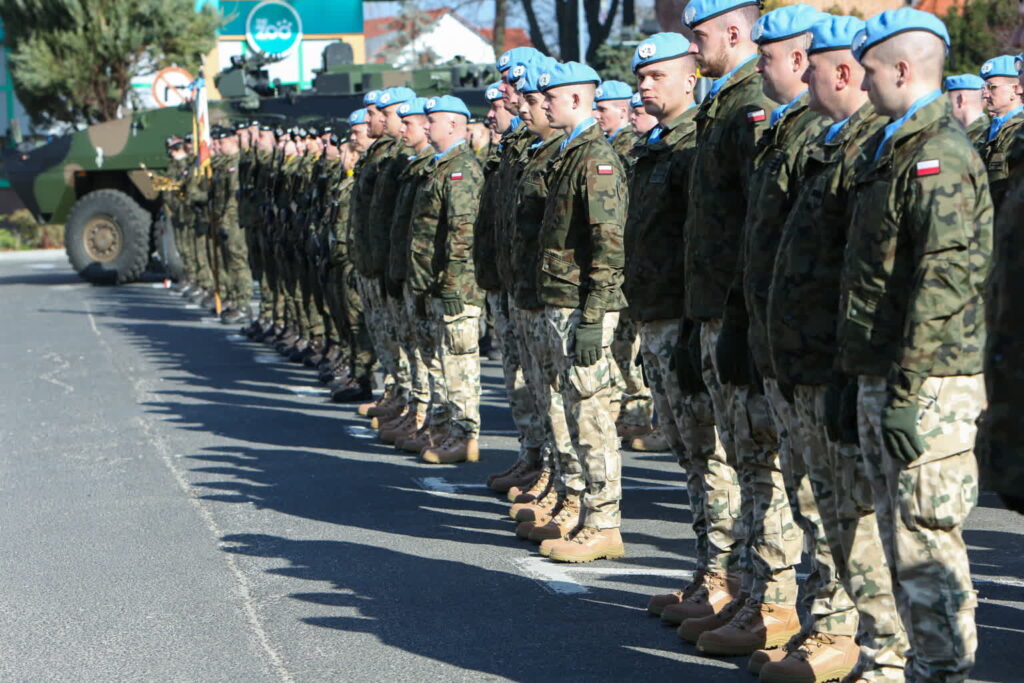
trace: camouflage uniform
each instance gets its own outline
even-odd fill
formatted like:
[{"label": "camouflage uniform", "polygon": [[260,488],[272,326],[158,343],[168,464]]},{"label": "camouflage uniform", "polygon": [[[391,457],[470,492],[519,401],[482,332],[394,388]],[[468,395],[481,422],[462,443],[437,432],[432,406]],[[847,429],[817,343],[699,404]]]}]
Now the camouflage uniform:
[{"label": "camouflage uniform", "polygon": [[995,212],[999,212],[1008,184],[1008,180],[1014,170],[1012,162],[1020,156],[1020,151],[1014,152],[1014,146],[1020,146],[1024,141],[1018,134],[1024,134],[1024,111],[1008,119],[993,139],[988,141],[988,128],[981,139],[985,141],[980,151],[987,170],[989,184]]},{"label": "camouflage uniform", "polygon": [[854,114],[830,142],[822,135],[810,148],[798,195],[786,221],[777,252],[767,308],[767,332],[778,382],[793,387],[797,435],[813,498],[808,505],[803,485],[797,488],[799,513],[814,523],[814,529],[804,528],[811,535],[818,578],[812,611],[815,631],[836,635],[858,635],[867,675],[901,679],[908,642],[896,609],[889,566],[884,555],[869,482],[857,443],[842,443],[829,437],[825,416],[825,401],[834,373],[840,273],[846,236],[847,215],[857,158],[864,142],[886,123],[868,104]]},{"label": "camouflage uniform", "polygon": [[213,211],[216,217],[215,224],[219,232],[219,245],[221,249],[225,270],[222,277],[227,301],[248,315],[253,289],[245,234],[239,223],[239,154],[218,157],[219,163],[213,186]]},{"label": "camouflage uniform", "polygon": [[[621,461],[615,427],[608,415],[612,376],[607,350],[612,341],[619,311],[626,307],[622,293],[623,239],[627,194],[625,173],[620,160],[595,123],[578,134],[552,159],[548,181],[551,191],[547,200],[539,237],[540,259],[538,298],[545,305],[551,355],[557,371],[556,389],[561,393],[573,446],[582,464],[587,488],[582,500],[582,526],[600,530],[620,527]],[[579,324],[601,324],[604,356],[589,367],[574,364],[575,335]]]},{"label": "camouflage uniform", "polygon": [[284,302],[279,275],[279,269],[271,234],[276,221],[274,201],[276,186],[283,157],[278,151],[258,153],[254,174],[253,185],[256,198],[256,220],[253,227],[253,242],[256,246],[262,268],[261,287],[260,318],[273,321],[276,326],[284,327]]},{"label": "camouflage uniform", "polygon": [[164,209],[165,217],[173,231],[176,246],[182,261],[184,274],[183,280],[187,282],[195,281],[194,247],[192,243],[194,238],[192,231],[187,228],[185,211],[187,210],[183,192],[190,168],[188,158],[176,159],[172,158],[169,162],[167,170],[167,177],[180,184],[178,190],[163,191]]},{"label": "camouflage uniform", "polygon": [[324,157],[307,154],[300,168],[299,177],[293,191],[293,217],[290,235],[291,253],[298,284],[299,302],[308,325],[302,337],[308,339],[318,339],[324,335],[325,329],[323,317],[315,301],[314,292],[316,281],[309,262],[309,243],[311,227],[316,209],[316,185]]},{"label": "camouflage uniform", "polygon": [[[751,448],[749,421],[744,425],[733,407],[743,405],[742,397],[736,397],[737,387],[720,383],[715,349],[722,326],[726,294],[735,274],[747,204],[746,195],[750,181],[752,152],[767,120],[766,110],[773,104],[762,94],[761,81],[753,58],[734,73],[714,97],[705,98],[696,115],[698,144],[689,183],[690,204],[685,222],[685,301],[686,317],[701,322],[702,373],[712,400],[718,435],[728,459],[710,479],[704,481],[709,519],[709,566],[716,571],[736,572],[743,558],[747,532],[741,516],[739,483],[735,470],[738,456],[743,455],[748,460],[754,453],[737,453],[740,448]],[[742,426],[747,438],[738,432]]]},{"label": "camouflage uniform", "polygon": [[520,443],[520,457],[533,467],[538,466],[539,450],[547,440],[543,423],[543,411],[537,402],[525,372],[519,336],[520,328],[510,321],[511,283],[515,282],[518,263],[513,261],[512,239],[516,228],[516,193],[529,158],[529,148],[536,139],[523,124],[506,132],[496,150],[497,161],[485,166],[485,184],[480,214],[474,232],[484,236],[484,244],[473,249],[484,259],[476,264],[478,283],[485,289],[494,324],[494,333],[502,354],[502,367],[506,391]]},{"label": "camouflage uniform", "polygon": [[[884,144],[877,159],[860,166],[855,180],[853,210],[843,266],[837,340],[843,372],[859,377],[860,444],[886,495],[875,500],[880,529],[890,565],[894,568],[896,593],[912,645],[906,672],[911,680],[964,680],[972,666],[977,643],[974,616],[976,603],[961,526],[978,498],[978,473],[974,453],[975,423],[985,404],[981,357],[985,339],[983,288],[992,247],[992,207],[984,166],[943,97],[922,106]],[[908,464],[883,447],[881,421],[885,412],[917,406],[917,430],[925,452]],[[881,131],[864,144],[865,153],[873,155],[883,139]]]},{"label": "camouflage uniform", "polygon": [[192,216],[191,226],[195,237],[194,242],[194,256],[197,267],[196,277],[199,285],[204,289],[210,292],[214,291],[214,281],[209,244],[210,223],[209,218],[210,178],[206,173],[196,168],[189,177],[186,193]]},{"label": "camouflage uniform", "polygon": [[[480,430],[479,399],[480,395],[479,322],[484,302],[483,292],[476,283],[472,256],[473,224],[479,209],[479,198],[483,183],[483,171],[467,143],[463,141],[430,163],[426,178],[417,186],[410,225],[410,247],[407,283],[412,294],[423,302],[424,309],[433,314],[436,326],[435,343],[440,355],[452,436],[471,439],[477,438]],[[457,294],[464,309],[456,315],[445,315],[442,297]]]},{"label": "camouflage uniform", "polygon": [[988,131],[991,124],[991,120],[989,116],[983,113],[974,120],[971,124],[966,127],[966,132],[974,147],[981,153],[984,148]]},{"label": "camouflage uniform", "polygon": [[337,338],[337,330],[332,313],[329,309],[330,297],[328,293],[329,281],[327,272],[330,265],[330,236],[334,228],[330,215],[331,190],[341,169],[341,162],[337,159],[332,160],[324,156],[316,178],[312,200],[311,229],[307,245],[308,263],[311,273],[314,304],[323,321],[325,342],[334,343]]},{"label": "camouflage uniform", "polygon": [[725,452],[716,437],[710,397],[706,390],[685,390],[672,363],[673,353],[681,335],[684,285],[683,249],[665,247],[679,244],[684,240],[682,215],[687,211],[686,190],[696,142],[695,106],[662,126],[658,141],[638,144],[630,154],[631,176],[629,214],[625,229],[625,265],[623,290],[629,304],[628,317],[638,326],[644,365],[657,409],[661,430],[679,463],[686,471],[690,507],[697,548],[697,569],[708,569],[708,515],[704,480],[717,475],[719,468],[725,466]]},{"label": "camouflage uniform", "polygon": [[308,328],[305,312],[301,305],[298,288],[298,277],[294,265],[292,239],[290,235],[293,209],[292,194],[297,184],[303,157],[296,155],[285,159],[279,171],[279,176],[274,199],[276,220],[269,237],[273,245],[280,281],[286,327],[302,337]]}]

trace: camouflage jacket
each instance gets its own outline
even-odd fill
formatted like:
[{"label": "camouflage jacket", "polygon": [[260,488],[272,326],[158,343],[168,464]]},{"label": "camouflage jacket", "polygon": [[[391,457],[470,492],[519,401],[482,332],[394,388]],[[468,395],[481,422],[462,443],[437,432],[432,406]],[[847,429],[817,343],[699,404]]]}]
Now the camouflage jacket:
[{"label": "camouflage jacket", "polygon": [[409,242],[409,227],[417,188],[428,175],[435,150],[428,144],[421,152],[412,156],[396,180],[398,191],[393,210],[393,217],[389,230],[390,247],[386,274],[388,278],[397,282],[404,282],[407,275],[407,267],[410,256],[404,248]]},{"label": "camouflage jacket", "polygon": [[825,118],[807,108],[808,96],[804,94],[775,125],[769,127],[755,145],[746,216],[735,278],[728,294],[725,317],[728,324],[747,329],[749,347],[756,367],[762,377],[774,377],[766,323],[768,298],[775,258],[784,223],[794,203],[804,171],[807,145],[823,130]]},{"label": "camouflage jacket", "polygon": [[775,105],[762,93],[762,77],[755,71],[756,59],[751,59],[738,70],[713,98],[705,98],[696,114],[697,146],[689,187],[690,206],[687,213],[685,234],[686,316],[697,321],[723,317],[727,292],[734,279],[745,217],[755,143],[768,124],[768,114]]},{"label": "camouflage jacket", "polygon": [[227,229],[239,227],[239,155],[217,156],[211,189],[211,210],[215,216],[216,223],[219,227]]},{"label": "camouflage jacket", "polygon": [[351,269],[352,265],[348,250],[349,245],[348,232],[351,226],[349,214],[352,192],[355,186],[355,179],[353,174],[345,172],[339,165],[339,172],[335,177],[331,186],[333,226],[331,233],[330,253],[332,266],[345,271]]},{"label": "camouflage jacket", "polygon": [[988,115],[983,113],[968,126],[966,128],[966,133],[978,152],[981,153],[985,146],[987,134],[991,123],[991,119]]},{"label": "camouflage jacket", "polygon": [[271,152],[257,152],[253,175],[254,203],[258,216],[254,225],[265,238],[272,219],[271,209],[280,165],[280,154],[276,149]]},{"label": "camouflage jacket", "polygon": [[271,237],[274,243],[282,248],[288,245],[289,235],[292,217],[292,194],[299,181],[299,173],[304,157],[299,155],[295,155],[284,159],[278,172],[279,175],[274,198],[277,220],[272,229]]},{"label": "camouflage jacket", "polygon": [[165,176],[179,183],[179,189],[162,192],[164,204],[164,211],[167,218],[174,226],[184,226],[184,187],[188,175],[187,158],[178,159],[170,158]]},{"label": "camouflage jacket", "polygon": [[257,197],[255,191],[255,184],[257,168],[256,159],[257,155],[255,147],[240,151],[238,166],[239,183],[238,206],[240,227],[248,228],[258,221]]},{"label": "camouflage jacket", "polygon": [[681,318],[684,312],[684,224],[688,208],[687,191],[696,142],[695,106],[666,124],[660,139],[652,143],[638,143],[631,152],[632,175],[630,185],[630,199],[625,230],[625,264],[623,290],[628,304],[629,316],[637,322]]},{"label": "camouflage jacket", "polygon": [[464,303],[482,306],[484,301],[483,292],[476,283],[472,258],[473,224],[478,212],[483,180],[482,168],[467,143],[462,143],[449,151],[439,160],[432,160],[428,166],[428,173],[416,190],[409,230],[407,282],[413,294],[439,296],[442,291],[457,291]]},{"label": "camouflage jacket", "polygon": [[286,229],[285,243],[289,245],[296,251],[305,251],[311,219],[314,180],[318,172],[321,157],[311,155],[307,153],[301,157],[301,161],[296,170],[290,197],[290,210],[291,220]]},{"label": "camouflage jacket", "polygon": [[628,124],[620,129],[613,139],[608,140],[617,154],[618,153],[623,164],[627,169],[631,166],[633,159],[631,156],[631,152],[638,141],[638,139],[631,126]]},{"label": "camouflage jacket", "polygon": [[872,161],[859,165],[853,188],[853,207],[843,265],[837,339],[842,370],[849,375],[887,375],[890,393],[900,401],[911,400],[928,376],[972,375],[981,372],[985,330],[983,285],[988,274],[993,237],[993,212],[984,166],[959,123],[953,118],[948,98],[939,98],[917,111],[889,139],[877,160],[873,158],[884,131],[867,140],[863,149]]},{"label": "camouflage jacket", "polygon": [[515,268],[512,262],[509,244],[514,228],[513,221],[516,210],[514,203],[515,189],[518,185],[528,159],[527,150],[537,138],[523,124],[502,141],[502,161],[498,171],[496,209],[494,223],[494,247],[497,272],[502,290],[515,279]]},{"label": "camouflage jacket", "polygon": [[409,162],[409,158],[416,151],[397,140],[388,157],[380,162],[377,181],[375,183],[371,203],[367,235],[369,239],[369,271],[372,276],[381,277],[385,275],[389,264],[390,243],[390,231],[394,216],[397,196],[399,189],[399,177]]},{"label": "camouflage jacket", "polygon": [[[1020,157],[1024,155],[1024,112],[1006,121],[993,140],[985,142],[980,152],[988,172],[989,186],[995,211],[999,211],[1004,196],[1007,190],[1008,180],[1012,173],[1014,165],[1020,161]],[[983,133],[982,140],[987,140],[988,129]]]},{"label": "camouflage jacket", "polygon": [[357,272],[368,278],[372,272],[372,258],[370,242],[370,212],[374,189],[380,171],[381,163],[388,158],[398,141],[390,137],[381,137],[372,144],[357,164],[355,171],[355,186],[353,187],[349,214],[352,225],[349,231],[349,253]]},{"label": "camouflage jacket", "polygon": [[509,286],[514,303],[519,308],[533,310],[543,308],[543,304],[538,297],[537,284],[540,267],[538,241],[550,186],[549,165],[565,136],[559,130],[548,139],[526,150],[529,158],[514,192],[513,204],[515,213],[509,247],[515,270],[515,279]]},{"label": "camouflage jacket", "polygon": [[605,312],[622,310],[627,305],[621,290],[624,262],[623,234],[628,198],[626,175],[621,161],[596,123],[580,133],[551,160],[548,181],[551,190],[546,203],[539,241],[541,259],[537,294],[544,305],[582,309],[582,320],[589,323],[602,321]]},{"label": "camouflage jacket", "polygon": [[488,291],[495,291],[501,288],[500,280],[498,276],[495,249],[495,226],[496,212],[500,194],[498,183],[498,172],[501,159],[499,146],[490,146],[488,156],[481,162],[485,179],[481,195],[480,209],[474,224],[474,260],[477,281],[481,288]]},{"label": "camouflage jacket", "polygon": [[832,141],[825,143],[824,132],[811,144],[795,201],[783,227],[768,296],[767,327],[775,376],[789,384],[819,385],[828,383],[832,379],[836,353],[836,330],[839,299],[839,285],[849,214],[850,194],[856,170],[855,164],[866,139],[872,136],[886,122],[866,103],[845,125]]}]

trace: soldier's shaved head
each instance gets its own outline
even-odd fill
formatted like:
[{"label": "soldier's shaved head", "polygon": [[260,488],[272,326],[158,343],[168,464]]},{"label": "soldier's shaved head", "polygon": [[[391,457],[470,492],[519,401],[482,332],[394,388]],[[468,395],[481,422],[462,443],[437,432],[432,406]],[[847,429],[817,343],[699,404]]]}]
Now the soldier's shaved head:
[{"label": "soldier's shaved head", "polygon": [[468,131],[468,119],[465,115],[449,112],[430,112],[427,117],[426,134],[431,144],[440,152],[444,152],[458,141],[466,138]]},{"label": "soldier's shaved head", "polygon": [[870,49],[862,56],[861,63],[866,71],[862,85],[879,114],[896,118],[902,116],[916,100],[941,87],[946,53],[945,43],[939,37],[927,31],[911,31],[893,37]]},{"label": "soldier's shaved head", "polygon": [[864,76],[864,69],[854,57],[851,50],[829,50],[808,55],[808,69],[804,72],[803,81],[808,85],[809,99],[809,106],[813,111],[828,116],[836,122],[847,118],[863,106],[867,99],[866,94],[861,88]]},{"label": "soldier's shaved head", "polygon": [[582,83],[555,87],[548,90],[544,93],[544,100],[543,109],[553,128],[571,130],[582,121],[592,115],[596,88],[596,84],[590,83]]},{"label": "soldier's shaved head", "polygon": [[762,88],[765,95],[779,104],[785,104],[790,101],[803,90],[802,78],[808,62],[807,52],[811,38],[809,32],[787,39],[763,44],[759,47],[760,57],[757,63],[757,71],[763,75]]}]

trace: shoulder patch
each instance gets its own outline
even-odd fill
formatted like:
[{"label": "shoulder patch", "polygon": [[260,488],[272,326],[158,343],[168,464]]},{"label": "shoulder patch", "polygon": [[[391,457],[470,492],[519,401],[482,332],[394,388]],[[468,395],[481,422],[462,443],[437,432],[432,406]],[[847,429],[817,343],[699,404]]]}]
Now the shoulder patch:
[{"label": "shoulder patch", "polygon": [[450,180],[461,180],[463,177],[463,173],[461,172],[454,172],[450,174]]},{"label": "shoulder patch", "polygon": [[916,163],[915,173],[915,177],[921,177],[935,175],[941,173],[941,162],[937,158]]},{"label": "shoulder patch", "polygon": [[754,110],[746,114],[748,121],[753,123],[765,121],[767,117],[764,109]]},{"label": "shoulder patch", "polygon": [[598,164],[596,167],[597,175],[612,175],[614,172],[614,167],[609,164]]}]

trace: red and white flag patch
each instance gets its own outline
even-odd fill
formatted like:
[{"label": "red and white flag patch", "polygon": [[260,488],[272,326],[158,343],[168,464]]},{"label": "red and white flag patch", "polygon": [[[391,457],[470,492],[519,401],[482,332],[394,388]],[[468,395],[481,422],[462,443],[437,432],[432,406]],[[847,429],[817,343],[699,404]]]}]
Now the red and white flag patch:
[{"label": "red and white flag patch", "polygon": [[597,175],[612,175],[614,172],[613,166],[605,164],[597,164]]},{"label": "red and white flag patch", "polygon": [[765,111],[762,109],[754,111],[748,112],[746,116],[747,116],[748,121],[753,123],[765,121],[767,117]]},{"label": "red and white flag patch", "polygon": [[461,180],[463,177],[463,173],[461,172],[454,172],[450,174],[450,180]]},{"label": "red and white flag patch", "polygon": [[921,177],[939,174],[941,170],[941,165],[939,159],[934,159],[916,163],[916,177]]}]

